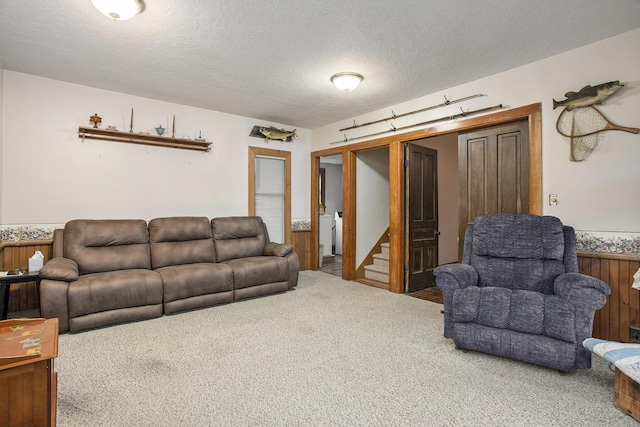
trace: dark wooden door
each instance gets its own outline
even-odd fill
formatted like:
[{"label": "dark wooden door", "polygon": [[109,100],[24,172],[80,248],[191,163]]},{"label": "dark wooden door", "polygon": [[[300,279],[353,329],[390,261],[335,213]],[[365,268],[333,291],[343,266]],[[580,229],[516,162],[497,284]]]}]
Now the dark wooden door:
[{"label": "dark wooden door", "polygon": [[497,126],[458,135],[460,199],[459,240],[458,253],[461,260],[466,226],[478,216],[484,214],[509,213],[529,213],[529,167],[528,120]]},{"label": "dark wooden door", "polygon": [[437,151],[432,149],[412,144],[407,144],[405,153],[406,177],[406,208],[407,250],[408,258],[406,271],[405,290],[409,292],[435,285],[433,270],[437,265],[438,255],[438,241],[437,170]]}]

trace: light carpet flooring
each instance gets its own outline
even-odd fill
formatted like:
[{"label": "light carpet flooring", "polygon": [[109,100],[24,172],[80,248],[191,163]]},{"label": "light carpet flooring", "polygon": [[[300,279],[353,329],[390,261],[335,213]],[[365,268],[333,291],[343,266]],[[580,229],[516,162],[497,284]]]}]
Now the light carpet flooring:
[{"label": "light carpet flooring", "polygon": [[613,373],[602,359],[594,357],[592,369],[560,376],[559,372],[489,355],[456,350],[451,340],[442,337],[442,305],[343,280],[322,272],[302,272],[295,291],[138,322],[60,336],[56,369],[59,375],[58,404],[58,426],[69,426],[614,426],[637,425],[633,419],[615,410],[613,403]]}]

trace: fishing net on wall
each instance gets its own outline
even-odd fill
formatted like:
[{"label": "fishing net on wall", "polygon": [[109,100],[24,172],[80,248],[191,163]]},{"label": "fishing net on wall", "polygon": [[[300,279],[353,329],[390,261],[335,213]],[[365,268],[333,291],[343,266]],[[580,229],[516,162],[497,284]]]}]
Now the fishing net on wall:
[{"label": "fishing net on wall", "polygon": [[586,159],[597,147],[600,139],[600,133],[605,124],[600,123],[602,116],[598,114],[596,109],[592,107],[586,107],[582,108],[575,108],[571,110],[564,109],[558,118],[556,125],[556,130],[570,143],[570,161],[578,162]]},{"label": "fishing net on wall", "polygon": [[577,162],[585,160],[597,147],[601,136],[601,132],[608,130],[620,130],[635,133],[639,132],[637,128],[630,128],[616,125],[611,122],[596,108],[592,106],[586,107],[578,107],[571,110],[564,109],[558,118],[556,125],[557,130],[570,144],[570,160]]}]

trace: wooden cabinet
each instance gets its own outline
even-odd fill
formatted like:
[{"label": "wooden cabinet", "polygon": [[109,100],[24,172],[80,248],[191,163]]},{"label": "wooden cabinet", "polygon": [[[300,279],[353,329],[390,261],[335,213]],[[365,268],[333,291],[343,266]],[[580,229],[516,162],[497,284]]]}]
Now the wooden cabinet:
[{"label": "wooden cabinet", "polygon": [[54,370],[54,360],[58,351],[58,319],[25,319],[0,321],[0,425],[9,427],[18,426],[56,426],[57,391],[57,375]]},{"label": "wooden cabinet", "polygon": [[604,307],[594,315],[593,337],[608,340],[623,342],[630,342],[630,327],[640,328],[640,291],[631,287],[633,280],[633,275],[640,267],[640,256],[634,255],[623,255],[600,253],[596,254],[588,253],[578,253],[578,263],[580,272],[597,278],[607,283],[611,288],[611,292]]},{"label": "wooden cabinet", "polygon": [[299,258],[300,271],[305,270],[311,269],[311,263],[310,252],[311,248],[310,231],[309,229],[292,229],[292,244],[294,248],[294,251],[298,254]]}]

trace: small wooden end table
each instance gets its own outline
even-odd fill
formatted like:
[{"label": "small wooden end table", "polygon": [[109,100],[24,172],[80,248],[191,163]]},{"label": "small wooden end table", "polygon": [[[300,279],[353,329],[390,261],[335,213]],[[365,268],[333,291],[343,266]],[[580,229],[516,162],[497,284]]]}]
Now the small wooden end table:
[{"label": "small wooden end table", "polygon": [[10,295],[10,285],[16,283],[35,282],[39,292],[40,281],[39,272],[37,271],[26,271],[19,275],[12,275],[0,276],[0,298],[2,298],[1,311],[0,316],[1,316],[0,320],[3,320],[7,319],[8,311],[8,302]]},{"label": "small wooden end table", "polygon": [[54,359],[58,353],[58,318],[48,319],[36,318],[38,319],[15,319],[0,321],[0,426],[55,426],[57,405],[57,374],[54,370]]}]

